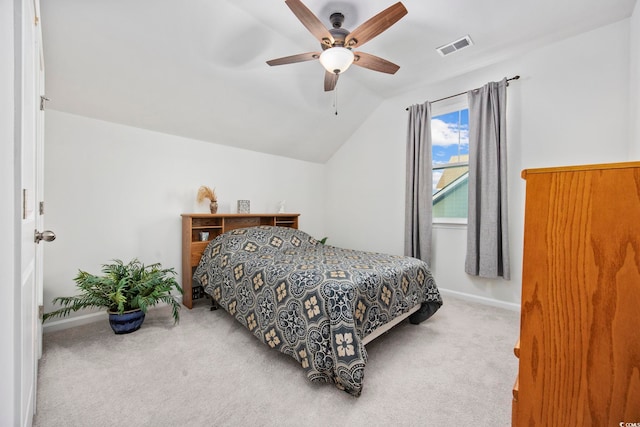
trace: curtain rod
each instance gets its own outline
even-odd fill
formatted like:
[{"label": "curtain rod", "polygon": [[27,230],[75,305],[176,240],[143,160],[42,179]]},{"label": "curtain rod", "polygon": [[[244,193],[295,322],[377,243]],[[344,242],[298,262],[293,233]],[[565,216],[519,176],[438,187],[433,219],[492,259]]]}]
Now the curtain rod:
[{"label": "curtain rod", "polygon": [[[456,94],[441,98],[430,102],[431,103],[433,103],[445,100],[466,94],[469,91],[464,91],[466,92],[461,92]],[[507,79],[507,82],[514,80],[517,80],[521,77],[518,75],[515,76]],[[410,107],[408,107],[404,110],[408,111]],[[479,89],[477,88],[475,89],[471,89],[474,90]]]}]

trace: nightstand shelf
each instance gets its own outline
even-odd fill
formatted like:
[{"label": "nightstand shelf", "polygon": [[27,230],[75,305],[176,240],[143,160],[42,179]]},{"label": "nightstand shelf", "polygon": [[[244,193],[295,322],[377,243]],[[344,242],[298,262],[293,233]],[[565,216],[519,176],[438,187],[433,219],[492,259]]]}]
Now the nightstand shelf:
[{"label": "nightstand shelf", "polygon": [[[294,213],[262,214],[214,214],[195,213],[191,214],[182,214],[182,273],[183,305],[191,309],[193,305],[193,300],[199,296],[200,292],[193,293],[192,285],[193,273],[199,262],[201,257],[209,242],[224,233],[236,229],[264,225],[298,228],[298,218],[300,214]],[[201,240],[201,233],[208,233],[206,240]]]}]

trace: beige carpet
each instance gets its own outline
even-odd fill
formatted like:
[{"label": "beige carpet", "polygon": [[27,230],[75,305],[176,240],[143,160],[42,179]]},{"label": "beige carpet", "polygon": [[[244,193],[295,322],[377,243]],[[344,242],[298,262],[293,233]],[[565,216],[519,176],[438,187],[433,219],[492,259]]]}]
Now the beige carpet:
[{"label": "beige carpet", "polygon": [[106,321],[45,334],[43,356],[40,362],[35,426],[259,426],[509,426],[511,414],[511,392],[517,370],[513,347],[518,335],[519,313],[445,296],[443,307],[430,319],[417,326],[405,322],[367,345],[369,358],[361,397],[355,398],[329,384],[311,384],[295,360],[263,345],[224,311],[210,312],[205,304],[181,311],[181,323],[173,327],[168,308],[150,310],[141,330],[129,335],[114,335]]}]

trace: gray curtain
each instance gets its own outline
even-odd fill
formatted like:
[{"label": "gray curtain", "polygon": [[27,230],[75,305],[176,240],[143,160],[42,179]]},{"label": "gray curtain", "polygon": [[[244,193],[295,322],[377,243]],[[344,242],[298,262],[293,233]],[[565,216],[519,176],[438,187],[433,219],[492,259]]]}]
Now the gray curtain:
[{"label": "gray curtain", "polygon": [[483,87],[468,92],[469,108],[469,177],[467,249],[465,265],[465,270],[468,274],[490,278],[502,276],[505,280],[510,278],[508,231],[506,119],[506,98],[507,82],[506,78],[499,82],[491,82]]},{"label": "gray curtain", "polygon": [[417,258],[429,263],[431,259],[432,219],[432,154],[431,131],[431,108],[429,102],[409,107],[407,142],[406,183],[405,228],[405,255]]}]

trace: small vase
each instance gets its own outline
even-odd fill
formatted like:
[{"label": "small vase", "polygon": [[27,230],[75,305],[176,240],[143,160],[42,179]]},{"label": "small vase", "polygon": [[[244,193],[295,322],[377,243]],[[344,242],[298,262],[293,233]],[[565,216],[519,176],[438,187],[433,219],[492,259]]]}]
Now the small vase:
[{"label": "small vase", "polygon": [[217,213],[218,207],[218,202],[216,201],[211,201],[210,204],[210,212],[213,214]]}]

